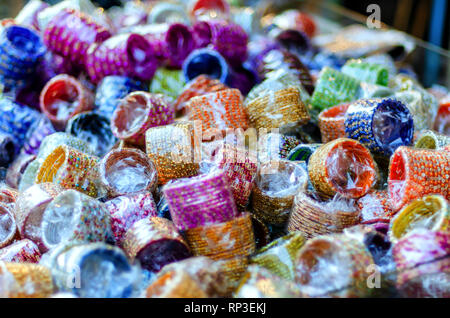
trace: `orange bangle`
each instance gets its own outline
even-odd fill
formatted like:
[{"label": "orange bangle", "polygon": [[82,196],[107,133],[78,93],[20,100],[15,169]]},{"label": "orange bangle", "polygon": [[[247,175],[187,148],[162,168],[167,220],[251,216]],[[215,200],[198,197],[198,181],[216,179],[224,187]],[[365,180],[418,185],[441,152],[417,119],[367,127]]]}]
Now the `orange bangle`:
[{"label": "orange bangle", "polygon": [[324,110],[319,114],[318,119],[318,124],[321,134],[322,143],[327,143],[338,138],[342,138],[346,136],[345,131],[345,114],[350,104],[348,102],[343,104],[337,105],[330,108]]},{"label": "orange bangle", "polygon": [[167,272],[156,279],[151,285],[147,287],[146,294],[146,298],[207,298],[207,295],[203,289],[199,286],[197,282],[193,279],[186,273],[182,271],[171,271]]}]

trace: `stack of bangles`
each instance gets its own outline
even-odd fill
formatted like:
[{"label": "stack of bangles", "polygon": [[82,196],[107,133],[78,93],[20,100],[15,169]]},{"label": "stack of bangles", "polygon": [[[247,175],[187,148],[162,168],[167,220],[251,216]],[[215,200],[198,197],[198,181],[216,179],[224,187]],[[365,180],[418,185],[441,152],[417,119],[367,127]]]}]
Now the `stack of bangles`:
[{"label": "stack of bangles", "polygon": [[286,158],[291,161],[304,161],[307,165],[309,162],[309,160],[312,154],[318,149],[322,146],[322,144],[316,143],[312,144],[300,144],[290,150]]},{"label": "stack of bangles", "polygon": [[329,108],[324,110],[319,114],[318,119],[318,125],[320,129],[321,135],[322,143],[327,143],[336,139],[345,137],[345,114],[350,104],[348,103],[344,103]]}]

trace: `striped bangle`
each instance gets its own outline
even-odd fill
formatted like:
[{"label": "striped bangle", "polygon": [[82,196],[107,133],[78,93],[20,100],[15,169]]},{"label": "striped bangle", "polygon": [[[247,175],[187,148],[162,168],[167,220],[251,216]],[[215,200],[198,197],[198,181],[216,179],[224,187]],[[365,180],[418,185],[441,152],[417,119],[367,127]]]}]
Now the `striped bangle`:
[{"label": "striped bangle", "polygon": [[189,248],[173,223],[165,218],[153,217],[139,220],[130,227],[125,234],[123,240],[123,248],[127,255],[132,260],[137,259],[144,269],[154,272],[160,271],[162,267],[170,263],[179,261],[190,257]]},{"label": "striped bangle", "polygon": [[345,115],[350,105],[349,103],[344,103],[329,108],[324,110],[319,114],[318,119],[318,125],[320,129],[322,141],[324,143],[326,143],[336,139],[345,137]]},{"label": "striped bangle", "polygon": [[52,276],[49,268],[40,265],[29,263],[11,263],[7,262],[0,265],[0,275],[5,276],[7,275],[13,279],[12,284],[3,284],[4,289],[3,294],[9,298],[48,298],[53,292],[53,285]]},{"label": "striped bangle", "polygon": [[362,82],[366,82],[383,86],[388,86],[389,74],[387,69],[381,64],[364,62],[361,60],[350,60],[342,67],[341,72],[349,76],[356,78]]},{"label": "striped bangle", "polygon": [[428,194],[441,194],[445,199],[450,200],[449,180],[450,168],[450,152],[424,149],[418,149],[407,147],[399,147],[392,156],[390,162],[388,183],[389,193],[393,207],[397,211],[410,201],[424,196]]},{"label": "striped bangle", "polygon": [[427,130],[422,133],[421,133],[414,146],[416,148],[434,149],[438,149],[443,148],[450,144],[450,137],[448,136],[437,133],[431,130]]},{"label": "striped bangle", "polygon": [[287,159],[291,161],[304,161],[307,165],[309,162],[309,160],[311,156],[316,150],[322,146],[322,144],[317,143],[315,144],[300,144],[298,145],[294,148],[290,150],[287,156]]},{"label": "striped bangle", "polygon": [[375,164],[369,151],[357,141],[345,138],[339,138],[322,146],[314,152],[309,161],[308,168],[309,177],[314,187],[323,194],[329,196],[333,196],[337,193],[348,198],[358,198],[366,194],[374,184],[376,180],[376,173]]},{"label": "striped bangle", "polygon": [[365,195],[358,199],[357,203],[361,213],[361,224],[371,224],[381,222],[386,223],[390,223],[391,220],[395,213],[392,206],[388,191],[386,190],[372,190]]},{"label": "striped bangle", "polygon": [[320,198],[320,196],[312,192],[299,192],[295,197],[287,228],[289,232],[294,232],[299,231],[309,238],[321,235],[341,232],[346,228],[353,226],[360,223],[360,213],[356,205],[349,200],[341,199],[336,199],[328,200]]},{"label": "striped bangle", "polygon": [[16,222],[13,213],[13,211],[10,206],[4,203],[0,203],[1,226],[3,230],[0,237],[0,248],[4,247],[10,244],[16,236],[17,228]]},{"label": "striped bangle", "polygon": [[391,220],[389,233],[391,241],[396,242],[411,233],[419,229],[427,229],[433,231],[448,231],[450,228],[450,208],[449,208],[446,200],[440,195],[430,195],[414,200],[404,207],[401,211],[397,213],[394,219]]},{"label": "striped bangle", "polygon": [[25,263],[38,263],[40,259],[41,254],[37,245],[32,241],[28,239],[23,239],[18,241],[17,241],[6,247],[0,249],[0,261],[4,262]]}]

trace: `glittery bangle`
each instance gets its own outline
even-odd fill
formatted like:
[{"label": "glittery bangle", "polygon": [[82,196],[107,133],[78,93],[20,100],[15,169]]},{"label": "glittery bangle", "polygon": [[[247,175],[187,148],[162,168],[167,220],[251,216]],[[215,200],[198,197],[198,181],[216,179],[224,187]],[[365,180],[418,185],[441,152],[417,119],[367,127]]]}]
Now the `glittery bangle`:
[{"label": "glittery bangle", "polygon": [[342,67],[341,72],[352,77],[356,78],[361,81],[384,86],[388,86],[389,75],[388,71],[383,65],[379,64],[363,62],[362,60],[350,60]]},{"label": "glittery bangle", "polygon": [[322,144],[300,144],[295,147],[289,151],[287,155],[287,159],[291,161],[304,161],[307,165],[309,162],[309,160],[311,156],[318,148],[322,146]]},{"label": "glittery bangle", "polygon": [[372,152],[384,156],[389,156],[400,146],[407,146],[413,141],[413,119],[409,111],[404,104],[396,100],[388,99],[375,99],[371,100],[361,100],[351,104],[348,109],[345,116],[345,131],[347,136],[351,138],[359,141]]},{"label": "glittery bangle", "polygon": [[262,134],[259,138],[258,142],[258,146],[260,150],[258,158],[260,162],[267,162],[273,160],[286,159],[290,151],[301,143],[301,142],[297,137],[293,136],[289,136],[277,133],[270,133],[266,134]]},{"label": "glittery bangle", "polygon": [[171,101],[175,101],[182,92],[185,84],[185,80],[183,74],[181,70],[174,70],[166,68],[159,68],[156,72],[151,82],[150,87],[150,92],[156,94],[163,94],[167,97],[169,97]]},{"label": "glittery bangle", "polygon": [[2,231],[0,237],[0,248],[4,247],[11,243],[16,235],[17,227],[15,220],[12,209],[8,205],[4,203],[0,203],[0,213],[1,217],[0,219]]},{"label": "glittery bangle", "polygon": [[0,261],[4,262],[27,263],[38,263],[40,259],[41,255],[37,245],[32,241],[28,239],[23,239],[18,241],[17,241],[6,247],[0,249]]},{"label": "glittery bangle", "polygon": [[64,74],[56,76],[46,83],[40,94],[40,106],[42,111],[51,121],[56,128],[60,129],[64,129],[69,119],[79,113],[93,109],[93,94],[86,88],[75,78]]},{"label": "glittery bangle", "polygon": [[137,145],[143,145],[145,142],[145,132],[151,127],[168,125],[172,123],[174,118],[174,113],[172,108],[166,104],[164,100],[157,95],[153,95],[146,92],[133,92],[126,96],[117,107],[111,119],[111,129],[114,135],[118,138]]},{"label": "glittery bangle", "polygon": [[30,127],[27,133],[27,137],[24,145],[23,146],[22,151],[28,154],[37,155],[38,151],[39,153],[40,146],[44,138],[56,132],[52,124],[48,118],[43,116],[34,124]]},{"label": "glittery bangle", "polygon": [[28,263],[1,263],[0,264],[0,275],[4,276],[9,275],[13,280],[3,285],[3,295],[9,298],[45,298],[50,296],[53,292],[53,287],[52,276],[49,268],[40,265]]},{"label": "glittery bangle", "polygon": [[171,217],[178,229],[183,230],[227,221],[235,217],[238,213],[225,173],[220,170],[216,170],[209,173],[189,178],[174,181],[163,188],[163,192],[169,206]]},{"label": "glittery bangle", "polygon": [[184,272],[178,271],[172,271],[164,274],[157,278],[151,285],[147,287],[146,292],[146,297],[149,298],[207,298],[207,294],[205,292],[194,279]]},{"label": "glittery bangle", "polygon": [[13,162],[14,158],[19,147],[12,136],[8,134],[6,134],[0,131],[0,167],[8,167],[11,162]]},{"label": "glittery bangle", "polygon": [[137,259],[143,268],[153,272],[158,272],[164,265],[190,257],[189,248],[181,236],[172,222],[164,218],[152,217],[135,222],[126,232],[123,239],[123,249],[131,260]]},{"label": "glittery bangle", "polygon": [[174,124],[164,126],[149,128],[146,133],[146,152],[156,166],[158,174],[158,183],[162,185],[173,179],[188,177],[197,175],[199,168],[198,159],[200,145],[198,140],[194,138],[195,128],[193,122],[179,122]]},{"label": "glittery bangle", "polygon": [[36,183],[52,182],[57,184],[66,189],[74,189],[94,197],[99,193],[95,182],[98,173],[97,169],[97,165],[99,161],[98,157],[88,155],[66,145],[61,145],[54,150],[45,160],[40,167],[36,179]]},{"label": "glittery bangle", "polygon": [[356,205],[349,200],[341,199],[343,200],[336,199],[328,200],[321,198],[316,193],[308,192],[300,192],[295,196],[293,207],[289,219],[287,228],[289,232],[299,231],[309,238],[321,235],[342,232],[345,228],[353,226],[360,223],[360,213]]},{"label": "glittery bangle", "polygon": [[248,127],[248,122],[244,107],[243,106],[243,97],[239,90],[235,89],[229,89],[211,93],[196,97],[191,98],[187,104],[187,108],[189,116],[189,120],[199,120],[202,125],[203,139],[207,139],[215,135],[228,129],[236,129],[240,128],[245,131]]},{"label": "glittery bangle", "polygon": [[344,74],[329,67],[324,67],[322,70],[316,83],[316,87],[311,99],[311,102],[313,106],[321,111],[330,107],[343,103],[352,101],[356,98],[359,87],[359,80]]},{"label": "glittery bangle", "polygon": [[450,145],[450,137],[445,135],[439,134],[431,130],[427,130],[420,135],[416,142],[414,147],[416,148],[435,149],[439,149],[444,147],[448,145]]},{"label": "glittery bangle", "polygon": [[43,245],[44,244],[46,248],[50,249],[61,243],[72,242],[77,242],[81,243],[90,242],[106,241],[112,238],[111,223],[110,216],[104,204],[86,195],[74,190],[67,190],[58,195],[47,206],[43,214],[41,224]]},{"label": "glittery bangle", "polygon": [[339,138],[322,146],[314,152],[309,161],[308,168],[309,177],[313,185],[318,191],[327,196],[333,196],[337,193],[345,197],[352,198],[358,198],[366,194],[374,184],[376,177],[376,173],[375,164],[369,151],[357,141],[345,138]]},{"label": "glittery bangle", "polygon": [[390,224],[390,230],[389,232],[391,241],[395,242],[418,229],[428,229],[434,231],[446,231],[450,229],[450,208],[449,208],[446,200],[441,195],[430,195],[417,199],[411,202],[395,215]]},{"label": "glittery bangle", "polygon": [[365,195],[358,199],[357,203],[361,213],[361,224],[371,224],[381,222],[386,223],[390,222],[395,213],[392,206],[388,191],[386,190],[372,190]]},{"label": "glittery bangle", "polygon": [[320,129],[322,141],[324,143],[326,143],[336,139],[345,137],[345,114],[351,104],[346,103],[337,105],[324,110],[319,114],[318,119],[318,125]]},{"label": "glittery bangle", "polygon": [[393,207],[397,211],[411,200],[422,197],[428,194],[440,194],[449,201],[450,195],[448,178],[450,167],[450,152],[434,150],[409,148],[410,147],[399,147],[392,156],[390,162],[388,183],[389,193]]}]

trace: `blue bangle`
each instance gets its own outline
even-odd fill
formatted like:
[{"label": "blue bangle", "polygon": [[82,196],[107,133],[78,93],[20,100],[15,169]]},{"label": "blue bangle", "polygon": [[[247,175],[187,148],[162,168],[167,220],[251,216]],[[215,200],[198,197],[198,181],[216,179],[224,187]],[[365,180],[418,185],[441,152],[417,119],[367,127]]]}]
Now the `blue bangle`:
[{"label": "blue bangle", "polygon": [[301,144],[292,149],[288,154],[287,159],[291,161],[303,161],[307,164],[309,161],[310,156],[323,144],[315,143],[317,144]]},{"label": "blue bangle", "polygon": [[407,107],[400,101],[388,98],[386,99],[376,99],[360,100],[351,104],[347,111],[345,119],[345,131],[347,136],[358,141],[375,154],[389,157],[400,146],[406,146],[410,145],[413,139],[414,128],[413,125],[413,119]]},{"label": "blue bangle", "polygon": [[188,56],[184,62],[182,67],[186,82],[188,82],[193,79],[200,75],[204,74],[216,79],[225,84],[229,84],[232,78],[231,75],[231,71],[229,66],[225,59],[221,54],[214,50],[209,48],[204,48],[195,50]]}]

